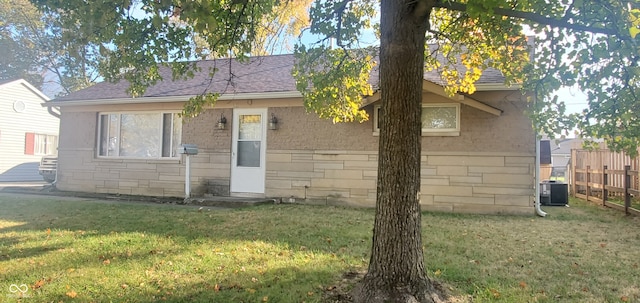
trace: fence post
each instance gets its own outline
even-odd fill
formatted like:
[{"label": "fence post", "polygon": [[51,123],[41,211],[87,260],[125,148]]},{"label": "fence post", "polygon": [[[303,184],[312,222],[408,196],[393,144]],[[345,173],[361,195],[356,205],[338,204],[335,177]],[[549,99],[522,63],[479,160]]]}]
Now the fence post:
[{"label": "fence post", "polygon": [[629,190],[631,186],[631,182],[630,169],[630,165],[625,165],[624,170],[624,190],[625,198],[624,196],[625,209],[625,213],[629,215],[629,209],[631,200],[631,196],[630,195]]},{"label": "fence post", "polygon": [[585,190],[586,197],[586,201],[589,201],[590,191],[590,165],[587,165],[586,168],[586,192]]},{"label": "fence post", "polygon": [[571,185],[570,186],[571,190],[571,194],[574,198],[576,194],[576,181],[577,175],[576,170],[577,164],[576,166],[577,158],[577,154],[576,149],[571,149],[571,157],[570,164],[571,162],[570,175],[570,181]]},{"label": "fence post", "polygon": [[606,165],[603,166],[602,181],[602,185],[603,189],[602,194],[602,200],[603,206],[606,206],[606,201],[608,197],[608,192],[607,188],[608,184],[608,174],[607,172],[608,166]]}]

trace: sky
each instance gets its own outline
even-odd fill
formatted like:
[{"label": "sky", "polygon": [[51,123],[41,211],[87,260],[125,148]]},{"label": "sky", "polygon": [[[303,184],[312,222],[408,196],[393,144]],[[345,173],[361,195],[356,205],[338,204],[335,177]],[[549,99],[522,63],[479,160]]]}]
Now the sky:
[{"label": "sky", "polygon": [[568,113],[579,113],[588,106],[587,101],[587,96],[581,91],[575,87],[562,87],[557,93],[560,101],[562,101],[566,103]]}]

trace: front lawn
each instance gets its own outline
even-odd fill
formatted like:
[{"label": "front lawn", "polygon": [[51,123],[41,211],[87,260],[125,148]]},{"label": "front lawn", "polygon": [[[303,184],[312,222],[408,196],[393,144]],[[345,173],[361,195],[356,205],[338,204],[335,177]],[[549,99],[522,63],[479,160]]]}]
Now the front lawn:
[{"label": "front lawn", "polygon": [[[240,209],[220,209],[152,204],[109,202],[82,200],[68,201],[62,198],[0,195],[0,302],[273,302],[322,302],[325,291],[344,286],[343,274],[367,269],[374,210],[323,206],[269,205]],[[637,219],[572,200],[571,207],[545,207],[550,214],[546,219],[530,216],[486,216],[424,213],[423,218],[425,256],[430,277],[449,287],[458,297],[473,296],[473,302],[640,302],[640,223]]]}]

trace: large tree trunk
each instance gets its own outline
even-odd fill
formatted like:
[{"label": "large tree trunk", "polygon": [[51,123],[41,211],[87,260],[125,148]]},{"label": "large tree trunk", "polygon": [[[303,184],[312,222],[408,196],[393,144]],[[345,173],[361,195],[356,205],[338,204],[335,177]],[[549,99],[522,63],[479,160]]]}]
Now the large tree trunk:
[{"label": "large tree trunk", "polygon": [[421,216],[419,203],[421,148],[421,101],[424,60],[425,37],[428,15],[431,10],[425,0],[382,0],[381,5],[381,29],[380,74],[382,109],[379,152],[376,213],[371,257],[368,272],[353,293],[355,302],[436,302],[440,300],[435,295],[434,288],[425,271],[421,235]]}]

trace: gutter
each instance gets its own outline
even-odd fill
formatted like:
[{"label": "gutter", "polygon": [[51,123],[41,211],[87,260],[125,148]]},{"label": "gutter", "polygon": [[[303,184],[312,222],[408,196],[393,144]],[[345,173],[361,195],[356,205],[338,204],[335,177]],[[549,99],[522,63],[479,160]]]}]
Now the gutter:
[{"label": "gutter", "polygon": [[[46,102],[44,106],[50,107],[55,106],[101,105],[116,104],[129,104],[134,103],[138,104],[151,103],[160,103],[185,102],[197,95],[185,95],[181,96],[146,97],[134,98],[127,97],[125,98],[105,99],[56,101],[56,100]],[[292,98],[301,98],[302,94],[297,91],[287,91],[283,92],[248,93],[230,94],[221,94],[217,101],[243,100],[250,99],[256,100],[259,99],[269,99]]]},{"label": "gutter", "polygon": [[478,84],[475,84],[476,90],[477,91],[516,91],[522,89],[522,84],[513,84],[509,86],[504,85],[506,84],[498,83],[482,83]]},{"label": "gutter", "polygon": [[[61,119],[61,114],[58,112],[53,111],[53,108],[55,108],[51,106],[47,106],[47,110],[49,113],[50,114],[59,119]],[[54,180],[52,183],[52,185],[55,189],[57,184],[58,178],[58,173],[57,164],[57,160],[56,162],[56,168]],[[59,112],[59,108],[57,108],[58,110]],[[59,133],[58,136],[59,138]]]},{"label": "gutter", "polygon": [[535,139],[536,143],[535,150],[536,154],[535,161],[535,185],[534,202],[536,214],[541,217],[544,217],[548,214],[541,209],[540,192],[540,137],[536,133]]},{"label": "gutter", "polygon": [[55,117],[59,119],[61,118],[61,114],[58,112],[53,111],[54,106],[48,106],[44,104],[42,106],[47,108],[48,113]]}]

